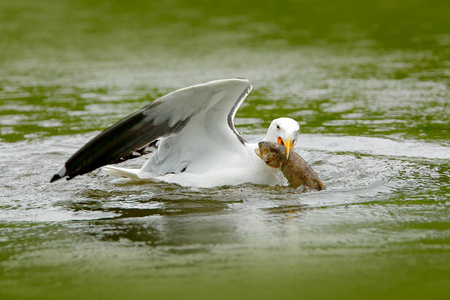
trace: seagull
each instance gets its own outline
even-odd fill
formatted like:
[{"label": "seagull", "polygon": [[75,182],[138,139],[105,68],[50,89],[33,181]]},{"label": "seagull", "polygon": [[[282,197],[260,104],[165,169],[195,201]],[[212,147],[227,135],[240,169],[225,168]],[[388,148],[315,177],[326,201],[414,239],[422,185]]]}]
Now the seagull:
[{"label": "seagull", "polygon": [[[247,79],[234,78],[213,81],[176,90],[156,100],[106,129],[91,140],[66,161],[51,179],[50,183],[67,176],[67,180],[90,172],[100,167],[108,173],[130,178],[173,183],[188,187],[209,187],[236,185],[247,183],[262,185],[287,185],[287,181],[279,170],[268,167],[255,151],[259,144],[247,142],[237,131],[234,125],[234,117],[239,107],[253,88]],[[263,140],[284,145],[288,157],[299,135],[299,123],[290,118],[282,117],[272,121]],[[141,169],[132,169],[109,166],[147,154],[151,154]]]}]

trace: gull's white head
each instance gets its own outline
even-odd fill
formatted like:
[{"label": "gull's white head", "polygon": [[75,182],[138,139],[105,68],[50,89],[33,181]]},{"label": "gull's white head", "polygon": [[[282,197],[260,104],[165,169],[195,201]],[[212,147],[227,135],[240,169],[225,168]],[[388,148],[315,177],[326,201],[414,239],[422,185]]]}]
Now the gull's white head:
[{"label": "gull's white head", "polygon": [[272,121],[268,129],[267,134],[263,141],[266,141],[280,144],[285,146],[286,150],[286,155],[288,158],[290,152],[293,147],[299,133],[299,124],[294,120],[290,118],[282,117]]}]

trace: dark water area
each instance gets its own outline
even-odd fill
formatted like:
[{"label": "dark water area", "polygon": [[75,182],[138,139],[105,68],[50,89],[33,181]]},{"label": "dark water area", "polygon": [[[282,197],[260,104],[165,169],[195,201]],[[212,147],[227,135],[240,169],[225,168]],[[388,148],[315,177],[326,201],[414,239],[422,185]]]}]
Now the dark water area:
[{"label": "dark water area", "polygon": [[[0,1],[0,299],[118,299],[122,298],[157,299],[302,299],[447,299],[450,292],[450,25],[448,1],[245,1],[163,1]],[[236,115],[236,128],[249,140],[257,141],[264,135],[271,120],[284,115],[300,121],[301,133],[296,149],[327,185],[327,191],[303,193],[288,187],[244,185],[204,189],[181,187],[175,184],[128,181],[97,171],[67,182],[48,183],[50,178],[63,162],[100,131],[161,96],[176,89],[216,79],[235,77],[249,78],[254,88]],[[139,169],[146,157],[125,163]]]}]

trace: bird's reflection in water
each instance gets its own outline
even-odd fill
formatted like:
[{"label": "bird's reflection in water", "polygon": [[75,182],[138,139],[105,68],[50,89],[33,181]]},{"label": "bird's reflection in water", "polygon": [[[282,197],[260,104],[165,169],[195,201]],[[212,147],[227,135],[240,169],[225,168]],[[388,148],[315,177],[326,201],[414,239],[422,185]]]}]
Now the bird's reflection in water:
[{"label": "bird's reflection in water", "polygon": [[71,209],[75,211],[92,211],[109,213],[114,213],[114,217],[101,219],[89,222],[88,234],[102,241],[140,244],[150,246],[161,246],[200,245],[232,242],[235,229],[234,224],[227,222],[216,222],[214,216],[229,211],[229,202],[205,199],[184,199],[170,200],[159,198],[153,198],[144,202],[134,202],[126,201],[109,203],[105,201],[95,201],[78,202],[71,205]]},{"label": "bird's reflection in water", "polygon": [[299,204],[300,205],[283,205],[275,207],[269,208],[263,210],[271,214],[281,214],[292,215],[300,213],[308,209],[311,209],[311,207],[307,205],[303,205]]},{"label": "bird's reflection in water", "polygon": [[135,243],[139,243],[151,246],[155,246],[161,244],[164,239],[159,231],[155,228],[148,224],[142,223],[135,223],[109,222],[96,221],[91,223],[88,234],[102,241],[117,242],[122,242],[127,241]]},{"label": "bird's reflection in water", "polygon": [[135,245],[139,244],[149,246],[169,246],[167,250],[191,248],[203,248],[209,245],[226,244],[240,242],[240,239],[236,224],[227,221],[223,219],[215,220],[216,214],[206,213],[199,213],[171,215],[156,215],[139,218],[132,218],[104,220],[97,220],[89,223],[88,234],[102,241],[128,243]]},{"label": "bird's reflection in water", "polygon": [[150,216],[164,216],[186,214],[190,214],[211,212],[215,212],[226,209],[229,207],[227,203],[207,200],[203,201],[200,200],[192,201],[186,199],[185,201],[180,200],[176,201],[164,202],[163,203],[156,201],[148,204],[149,208],[142,207],[142,205],[137,205],[137,207],[126,207],[102,206],[97,203],[93,206],[91,202],[85,203],[79,203],[72,205],[72,209],[75,211],[85,210],[83,211],[93,211],[109,213],[113,213],[116,215],[112,219],[135,218],[140,218]]},{"label": "bird's reflection in water", "polygon": [[[100,241],[113,242],[135,245],[140,244],[153,247],[168,246],[170,251],[189,251],[203,251],[210,245],[240,243],[248,239],[248,235],[262,226],[276,226],[273,222],[282,224],[288,218],[292,217],[297,218],[300,212],[308,207],[301,204],[299,198],[301,194],[295,189],[284,187],[272,187],[252,185],[243,185],[236,187],[223,187],[208,191],[183,189],[177,186],[164,184],[150,185],[130,184],[117,189],[109,187],[99,190],[86,189],[78,194],[83,200],[64,204],[68,208],[76,212],[102,212],[105,217],[89,222],[87,233]],[[263,224],[254,221],[259,220],[264,216],[268,217],[268,224]]]}]

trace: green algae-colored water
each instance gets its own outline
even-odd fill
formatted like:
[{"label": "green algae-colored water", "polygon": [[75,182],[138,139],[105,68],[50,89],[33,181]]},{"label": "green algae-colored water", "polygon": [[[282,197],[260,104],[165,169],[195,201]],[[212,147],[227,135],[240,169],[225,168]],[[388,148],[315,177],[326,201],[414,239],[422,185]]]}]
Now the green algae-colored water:
[{"label": "green algae-colored water", "polygon": [[[448,1],[258,1],[195,2],[187,1],[12,1],[0,0],[0,299],[432,299],[448,299],[450,292],[450,25]],[[310,163],[328,187],[324,192],[301,193],[291,188],[247,185],[209,189],[191,189],[163,183],[125,182],[96,171],[68,182],[48,183],[55,170],[76,150],[103,129],[164,94],[176,89],[217,78],[248,77],[255,88],[237,114],[236,127],[251,141],[261,137],[272,119],[285,115],[300,121],[302,134],[295,149]],[[138,168],[145,158],[126,163]]]}]

